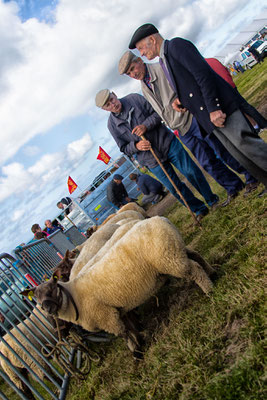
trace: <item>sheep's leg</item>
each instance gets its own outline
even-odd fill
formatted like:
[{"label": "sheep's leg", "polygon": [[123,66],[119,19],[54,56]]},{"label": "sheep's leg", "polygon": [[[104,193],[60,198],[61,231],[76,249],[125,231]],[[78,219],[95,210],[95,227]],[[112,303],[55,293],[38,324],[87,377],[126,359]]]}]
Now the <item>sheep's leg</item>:
[{"label": "sheep's leg", "polygon": [[202,289],[205,294],[207,294],[212,290],[213,286],[212,282],[211,281],[206,273],[199,263],[189,259],[190,276],[193,281],[197,283],[198,286]]},{"label": "sheep's leg", "polygon": [[216,273],[216,272],[212,266],[208,263],[206,261],[199,253],[193,250],[186,248],[186,251],[188,258],[200,264],[201,267],[203,267],[204,271],[210,276]]},{"label": "sheep's leg", "polygon": [[136,326],[137,324],[139,327],[139,321],[137,321],[136,315],[132,312],[128,312],[128,313],[121,317],[123,322],[124,322],[125,328],[125,333],[123,336],[126,341],[128,347],[137,359],[141,359],[142,357],[142,353],[140,350],[140,343],[141,339],[139,331]]}]

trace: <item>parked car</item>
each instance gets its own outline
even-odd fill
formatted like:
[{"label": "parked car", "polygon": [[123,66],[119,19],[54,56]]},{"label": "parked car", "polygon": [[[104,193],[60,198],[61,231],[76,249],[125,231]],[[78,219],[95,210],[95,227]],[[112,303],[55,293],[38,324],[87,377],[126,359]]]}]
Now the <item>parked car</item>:
[{"label": "parked car", "polygon": [[[247,47],[242,50],[241,54],[242,62],[241,60],[241,65],[246,69],[251,69],[254,65],[258,64],[256,60],[250,52],[249,53],[248,47]],[[250,44],[250,47],[253,48],[257,49],[257,51],[261,54],[263,54],[263,58],[265,58],[267,54],[267,41],[260,40],[256,40]]]}]

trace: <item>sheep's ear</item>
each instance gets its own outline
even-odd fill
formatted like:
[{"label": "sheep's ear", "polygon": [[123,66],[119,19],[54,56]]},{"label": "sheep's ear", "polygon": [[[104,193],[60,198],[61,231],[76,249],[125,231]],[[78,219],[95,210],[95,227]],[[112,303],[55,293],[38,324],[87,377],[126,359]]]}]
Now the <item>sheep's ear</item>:
[{"label": "sheep's ear", "polygon": [[28,298],[31,302],[33,297],[34,297],[35,287],[31,287],[33,288],[25,289],[24,291],[20,292],[20,294],[26,297],[28,297]]},{"label": "sheep's ear", "polygon": [[64,257],[64,260],[68,260],[69,258],[69,249],[67,249]]}]

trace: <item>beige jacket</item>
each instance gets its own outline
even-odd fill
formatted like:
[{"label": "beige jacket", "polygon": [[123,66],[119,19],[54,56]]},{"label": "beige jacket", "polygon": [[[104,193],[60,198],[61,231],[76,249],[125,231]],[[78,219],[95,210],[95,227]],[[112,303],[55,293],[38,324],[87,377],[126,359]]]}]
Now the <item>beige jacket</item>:
[{"label": "beige jacket", "polygon": [[191,125],[192,121],[192,115],[188,110],[184,113],[180,113],[174,110],[171,105],[174,99],[177,97],[166,78],[159,63],[153,64],[146,64],[151,78],[151,82],[152,90],[149,89],[145,83],[141,80],[141,88],[144,96],[154,109],[160,116],[167,126],[173,130],[177,129],[180,135],[183,135],[187,133]]}]

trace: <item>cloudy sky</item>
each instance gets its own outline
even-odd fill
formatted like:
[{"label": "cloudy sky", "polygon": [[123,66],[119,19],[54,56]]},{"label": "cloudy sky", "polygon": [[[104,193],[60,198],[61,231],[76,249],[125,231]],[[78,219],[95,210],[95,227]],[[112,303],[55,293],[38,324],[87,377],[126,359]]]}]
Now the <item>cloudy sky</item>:
[{"label": "cloudy sky", "polygon": [[124,0],[18,0],[14,1],[0,0],[0,177],[1,237],[0,254],[31,238],[30,229],[34,222],[44,226],[45,219],[55,217],[57,213],[56,201],[67,194],[67,177],[70,176],[84,189],[106,165],[96,159],[100,145],[114,158],[120,155],[106,128],[108,114],[96,108],[94,102],[95,93],[102,88],[112,88],[119,96],[139,91],[139,83],[117,73],[118,60],[126,49],[133,32],[141,23],[152,22],[157,26],[164,37],[181,36],[193,41],[205,56],[213,57],[246,25],[259,15],[265,6],[262,0],[151,0],[147,2],[136,0],[132,2]]}]

